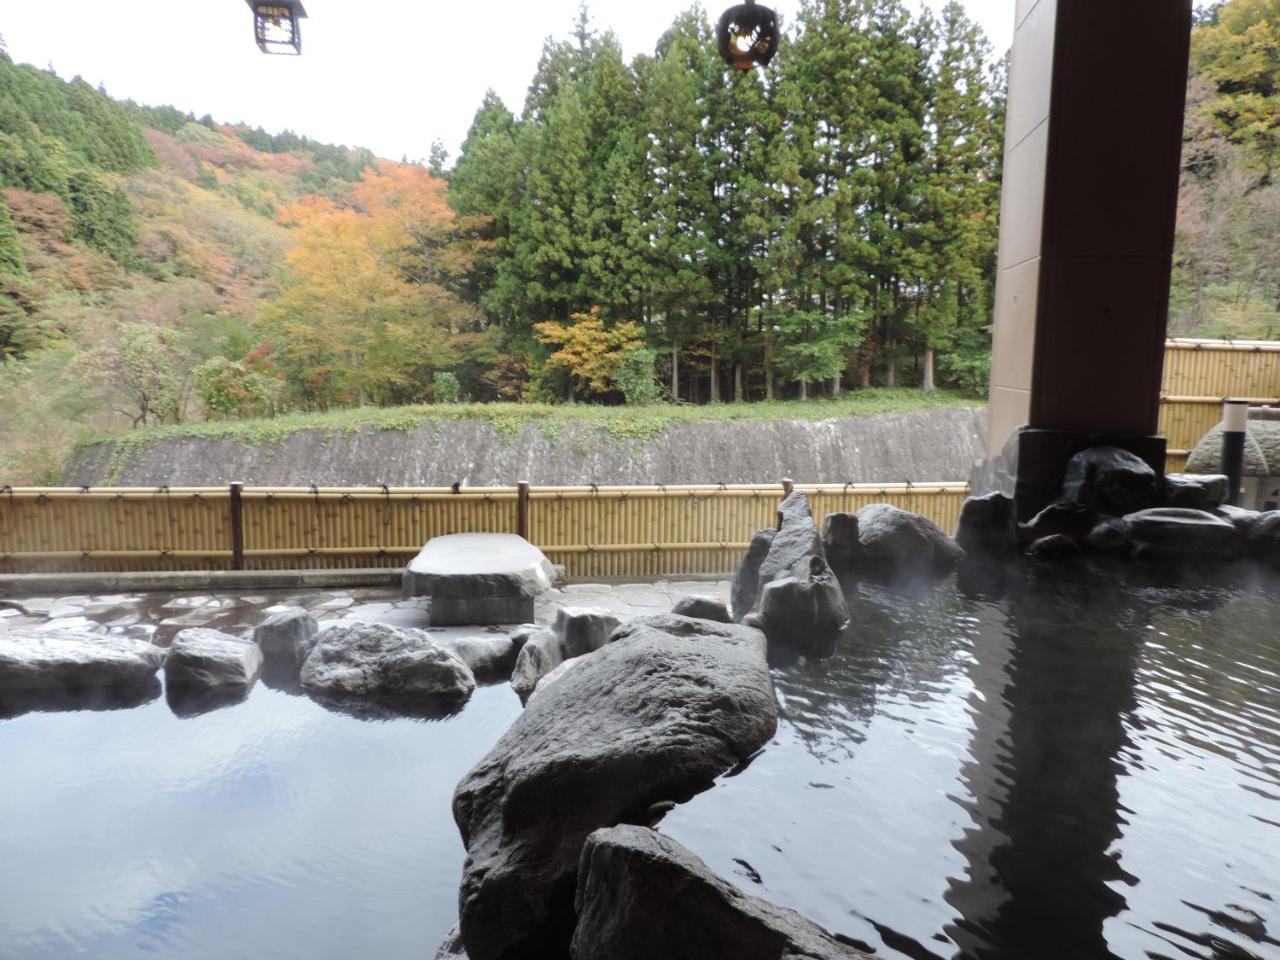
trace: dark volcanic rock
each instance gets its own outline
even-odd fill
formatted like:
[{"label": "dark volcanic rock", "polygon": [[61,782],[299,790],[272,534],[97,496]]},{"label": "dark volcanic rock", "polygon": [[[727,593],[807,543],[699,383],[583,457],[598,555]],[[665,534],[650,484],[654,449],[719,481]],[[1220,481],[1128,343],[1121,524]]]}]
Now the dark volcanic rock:
[{"label": "dark volcanic rock", "polygon": [[166,651],[145,640],[89,633],[60,632],[56,634],[24,635],[0,635],[0,716],[11,716],[31,710],[113,709],[139,705],[157,697],[161,688],[156,673],[166,658]]},{"label": "dark volcanic rock", "polygon": [[1132,544],[1131,530],[1127,522],[1122,518],[1106,517],[1097,521],[1083,540],[1083,544],[1092,550],[1105,551],[1127,550]]},{"label": "dark volcanic rock", "polygon": [[1062,498],[1089,507],[1099,514],[1119,516],[1156,506],[1160,502],[1161,491],[1155,471],[1144,461],[1136,455],[1117,447],[1100,446],[1081,451],[1071,458],[1066,469],[1062,491]]},{"label": "dark volcanic rock", "polygon": [[435,955],[435,960],[468,960],[465,950],[462,943],[460,931],[456,924],[449,932]]},{"label": "dark volcanic rock", "polygon": [[764,586],[761,596],[759,615],[761,625],[771,644],[776,642],[811,656],[828,656],[833,652],[839,636],[848,625],[850,618],[842,590],[837,578],[821,557],[813,556],[797,561],[791,575],[773,580]]},{"label": "dark volcanic rock", "polygon": [[846,960],[870,956],[843,944],[798,913],[743,893],[712,872],[701,860],[672,839],[641,826],[621,826],[594,831],[583,845],[576,896],[578,922],[571,948],[572,960],[772,960]]},{"label": "dark volcanic rock", "polygon": [[455,706],[470,696],[475,686],[474,676],[460,658],[434,642],[427,632],[410,628],[402,629],[383,624],[355,622],[333,625],[320,634],[301,671],[301,684],[308,692],[328,701],[367,701],[373,704],[391,706],[409,712],[431,712]]},{"label": "dark volcanic rock", "polygon": [[1164,495],[1163,502],[1165,506],[1213,511],[1220,506],[1229,498],[1229,479],[1224,475],[1202,474],[1184,474],[1166,474],[1164,478]]},{"label": "dark volcanic rock", "polygon": [[487,636],[474,636],[438,641],[440,645],[458,656],[478,679],[495,680],[505,680],[511,676],[524,640],[518,641],[516,636],[491,635]]},{"label": "dark volcanic rock", "polygon": [[1026,555],[1034,561],[1049,563],[1061,562],[1077,556],[1080,552],[1080,546],[1075,540],[1064,534],[1052,534],[1035,540],[1026,550]]},{"label": "dark volcanic rock", "polygon": [[1135,542],[1149,550],[1161,553],[1214,556],[1230,552],[1240,545],[1239,533],[1231,522],[1206,511],[1180,508],[1154,508],[1133,513],[1124,518]]},{"label": "dark volcanic rock", "polygon": [[691,594],[680,598],[673,606],[671,612],[678,615],[724,623],[732,622],[728,609],[724,602],[713,597]]},{"label": "dark volcanic rock", "polygon": [[570,659],[595,651],[606,644],[610,635],[621,621],[617,615],[604,609],[562,607],[557,611],[552,630],[560,640],[564,659]]},{"label": "dark volcanic rock", "polygon": [[760,568],[769,552],[773,540],[778,532],[773,529],[765,529],[755,533],[734,577],[731,592],[731,614],[734,621],[739,622],[753,609],[758,599],[760,590]]},{"label": "dark volcanic rock", "polygon": [[1058,501],[1045,507],[1029,521],[1019,524],[1019,531],[1025,539],[1034,540],[1053,535],[1060,534],[1079,540],[1084,539],[1095,526],[1099,518],[1097,512],[1090,507],[1069,501]]},{"label": "dark volcanic rock", "polygon": [[[802,491],[794,491],[784,499],[778,509],[779,527],[759,568],[758,579],[758,589],[762,592],[765,585],[776,578],[788,576],[798,561],[813,556],[825,558],[822,541],[811,513],[807,498]],[[758,608],[760,593],[753,601],[753,608]]]},{"label": "dark volcanic rock", "polygon": [[859,542],[859,569],[862,574],[872,579],[889,580],[945,575],[965,556],[964,550],[930,521],[923,517],[887,504],[870,504],[857,512]]},{"label": "dark volcanic rock", "polygon": [[532,694],[540,679],[555,670],[564,660],[563,647],[559,637],[549,629],[537,629],[530,633],[519,651],[511,677],[511,684],[522,700],[526,699]]},{"label": "dark volcanic rock", "polygon": [[858,522],[855,514],[836,512],[827,514],[824,519],[822,534],[823,546],[827,563],[838,576],[845,576],[854,573],[856,569],[859,544],[858,535]]},{"label": "dark volcanic rock", "polygon": [[987,556],[1007,554],[1016,547],[1017,529],[1015,505],[1012,497],[1000,492],[994,492],[981,496],[969,497],[962,506],[955,541],[968,554],[976,556]]},{"label": "dark volcanic rock", "polygon": [[1268,511],[1258,515],[1249,526],[1247,535],[1246,546],[1250,555],[1257,560],[1280,566],[1280,511]]},{"label": "dark volcanic rock", "polygon": [[666,614],[629,621],[615,632],[612,642],[588,656],[538,694],[488,754],[457,786],[452,809],[467,851],[460,896],[461,933],[470,960],[505,960],[565,956],[574,923],[573,900],[577,865],[583,841],[596,828],[645,819],[655,802],[684,799],[710,786],[714,778],[748,758],[774,735],[778,715],[763,635],[756,630]]},{"label": "dark volcanic rock", "polygon": [[263,663],[263,652],[257,644],[209,628],[189,628],[179,632],[172,641],[164,668],[167,688],[181,687],[198,690],[221,689],[231,696],[246,694],[259,677]]},{"label": "dark volcanic rock", "polygon": [[261,649],[266,660],[273,663],[286,663],[291,661],[300,666],[312,649],[319,630],[318,622],[302,607],[290,607],[272,614],[254,630],[254,639]]}]

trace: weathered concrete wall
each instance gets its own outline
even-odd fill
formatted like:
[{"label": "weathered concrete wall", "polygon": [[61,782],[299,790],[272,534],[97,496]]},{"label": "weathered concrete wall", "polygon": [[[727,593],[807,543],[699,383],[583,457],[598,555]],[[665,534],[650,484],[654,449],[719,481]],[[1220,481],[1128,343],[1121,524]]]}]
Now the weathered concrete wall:
[{"label": "weathered concrete wall", "polygon": [[110,441],[85,447],[74,455],[63,478],[67,485],[206,486],[238,481],[257,486],[446,486],[458,481],[469,486],[510,485],[522,479],[538,485],[621,485],[771,482],[786,475],[802,482],[964,481],[983,454],[986,437],[986,409],[939,409],[900,414],[807,421],[715,421],[673,425],[651,441],[620,441],[599,428],[569,424],[554,441],[531,424],[508,443],[486,422],[435,422],[406,431],[364,429],[348,435],[306,429],[281,442],[251,445],[223,439],[175,438],[146,445],[112,476]]}]

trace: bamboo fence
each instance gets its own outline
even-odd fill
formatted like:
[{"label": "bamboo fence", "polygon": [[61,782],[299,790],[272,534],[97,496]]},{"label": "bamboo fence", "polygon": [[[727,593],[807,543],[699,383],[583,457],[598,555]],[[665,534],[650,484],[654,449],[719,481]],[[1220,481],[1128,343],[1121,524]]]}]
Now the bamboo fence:
[{"label": "bamboo fence", "polygon": [[[754,530],[775,525],[776,507],[785,490],[779,484],[627,487],[532,487],[524,485],[490,488],[157,488],[0,488],[0,572],[214,569],[325,569],[403,566],[431,537],[458,532],[507,531],[523,534],[565,568],[569,578],[641,578],[674,575],[727,573],[735,568]],[[888,502],[922,514],[952,532],[969,488],[964,483],[912,485],[796,485],[810,496],[818,523],[830,511],[854,511],[871,502]]]}]

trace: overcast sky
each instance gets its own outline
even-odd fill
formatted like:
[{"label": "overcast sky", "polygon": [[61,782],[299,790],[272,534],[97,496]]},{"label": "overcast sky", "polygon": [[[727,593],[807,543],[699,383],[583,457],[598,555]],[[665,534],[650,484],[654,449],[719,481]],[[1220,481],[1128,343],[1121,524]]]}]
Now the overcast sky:
[{"label": "overcast sky", "polygon": [[[0,32],[14,61],[53,66],[62,77],[80,76],[116,97],[174,106],[226,122],[243,121],[275,132],[286,128],[322,141],[367,146],[386,158],[423,158],[438,137],[454,154],[486,89],[491,87],[518,113],[546,34],[566,35],[575,18],[579,0],[451,0],[304,0],[311,19],[303,22],[304,54],[301,58],[261,55],[253,42],[251,13],[244,0],[1,0]],[[628,57],[651,50],[664,29],[692,0],[597,0],[590,7],[594,27],[616,32]],[[999,53],[1011,43],[1014,0],[964,0]],[[772,0],[785,22],[800,0]],[[708,11],[716,17],[732,0],[713,0]],[[938,9],[943,0],[917,0]]]}]

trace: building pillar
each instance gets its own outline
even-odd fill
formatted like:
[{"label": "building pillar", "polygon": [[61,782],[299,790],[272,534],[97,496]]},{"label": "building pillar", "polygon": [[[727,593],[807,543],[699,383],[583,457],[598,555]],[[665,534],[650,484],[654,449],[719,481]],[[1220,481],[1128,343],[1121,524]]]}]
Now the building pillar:
[{"label": "building pillar", "polygon": [[1178,188],[1191,13],[1191,0],[1018,0],[1011,56],[990,399],[989,456],[1016,451],[1019,512],[1024,518],[1055,497],[1067,458],[1098,441],[1124,445],[1163,471],[1164,440],[1156,436]]}]

